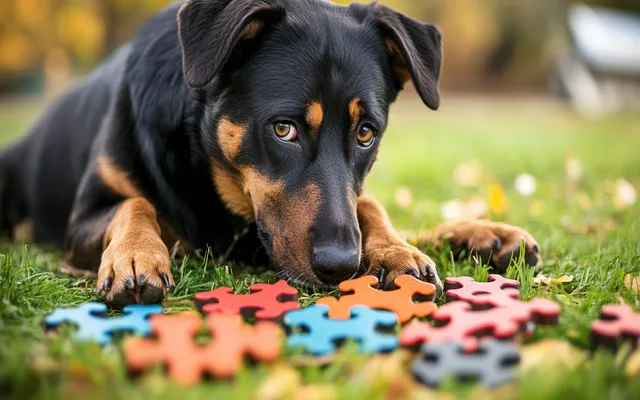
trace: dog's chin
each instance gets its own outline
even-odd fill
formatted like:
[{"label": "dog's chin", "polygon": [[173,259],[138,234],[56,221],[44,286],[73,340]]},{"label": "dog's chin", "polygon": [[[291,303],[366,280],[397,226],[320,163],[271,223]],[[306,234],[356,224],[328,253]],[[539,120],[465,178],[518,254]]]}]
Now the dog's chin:
[{"label": "dog's chin", "polygon": [[336,284],[333,285],[322,282],[317,276],[310,271],[302,271],[280,267],[281,272],[283,276],[289,283],[306,289],[315,290],[333,290],[337,289],[338,285]]}]

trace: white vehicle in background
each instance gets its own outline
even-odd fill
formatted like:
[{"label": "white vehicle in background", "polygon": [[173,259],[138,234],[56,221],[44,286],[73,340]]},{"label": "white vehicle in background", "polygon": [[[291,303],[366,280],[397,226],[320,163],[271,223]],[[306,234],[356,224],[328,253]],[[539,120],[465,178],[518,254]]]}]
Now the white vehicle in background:
[{"label": "white vehicle in background", "polygon": [[623,109],[629,109],[640,111],[640,15],[619,11],[582,5],[574,5],[569,9],[568,22],[571,44],[571,51],[558,58],[554,77],[556,86],[579,112],[590,117],[596,117]]}]

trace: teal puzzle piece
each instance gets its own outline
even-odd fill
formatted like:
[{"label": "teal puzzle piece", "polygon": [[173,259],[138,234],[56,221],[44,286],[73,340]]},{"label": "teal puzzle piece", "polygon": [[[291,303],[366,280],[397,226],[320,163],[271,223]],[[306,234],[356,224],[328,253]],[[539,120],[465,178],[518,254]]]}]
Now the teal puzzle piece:
[{"label": "teal puzzle piece", "polygon": [[330,308],[323,305],[315,305],[301,310],[291,311],[286,314],[284,322],[290,328],[302,328],[309,332],[295,333],[289,336],[287,346],[291,348],[302,348],[317,356],[329,354],[336,351],[337,342],[344,340],[355,340],[358,344],[358,348],[361,353],[367,353],[390,352],[398,346],[398,341],[395,333],[383,333],[378,330],[382,328],[393,328],[397,323],[397,315],[392,312],[372,309],[365,306],[356,306],[351,309],[351,318],[347,320],[337,320],[329,319],[327,315]]},{"label": "teal puzzle piece", "polygon": [[45,319],[46,328],[54,328],[64,323],[69,323],[78,327],[75,337],[82,341],[92,341],[104,346],[111,342],[113,333],[133,333],[140,336],[148,336],[151,330],[149,320],[149,316],[162,313],[163,308],[159,305],[131,305],[124,307],[122,316],[113,318],[107,318],[107,305],[91,301],[75,308],[57,309]]}]

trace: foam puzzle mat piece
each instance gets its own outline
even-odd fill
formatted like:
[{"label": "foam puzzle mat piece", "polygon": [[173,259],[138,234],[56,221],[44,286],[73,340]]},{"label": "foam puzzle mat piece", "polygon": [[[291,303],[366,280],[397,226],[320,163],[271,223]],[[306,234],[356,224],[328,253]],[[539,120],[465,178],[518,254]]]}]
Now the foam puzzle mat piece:
[{"label": "foam puzzle mat piece", "polygon": [[435,326],[427,322],[413,322],[404,327],[400,335],[400,345],[411,347],[423,343],[460,341],[464,343],[466,349],[471,352],[478,347],[478,336],[491,337],[503,340],[510,339],[520,332],[525,332],[528,323],[532,321],[535,316],[528,303],[517,302],[507,307],[494,308],[483,310],[473,310],[471,304],[464,302],[454,302],[443,305],[431,315],[437,326]]},{"label": "foam puzzle mat piece", "polygon": [[327,355],[336,351],[336,342],[349,339],[357,341],[359,352],[366,353],[389,352],[397,348],[398,342],[395,334],[380,332],[384,328],[390,329],[396,325],[398,320],[396,314],[388,311],[375,310],[365,306],[356,306],[351,308],[351,318],[347,320],[335,320],[328,318],[329,307],[322,305],[314,305],[301,310],[293,311],[286,314],[284,322],[290,328],[304,328],[308,332],[294,333],[289,336],[287,344],[289,348],[302,348],[317,356]]},{"label": "foam puzzle mat piece", "polygon": [[141,336],[146,336],[150,334],[150,327],[149,316],[161,314],[163,309],[160,305],[131,305],[124,307],[122,316],[111,318],[107,317],[107,307],[104,303],[90,302],[74,308],[59,308],[45,318],[46,328],[51,329],[66,323],[75,325],[78,329],[73,336],[79,340],[84,341],[93,341],[101,345],[105,345],[111,342],[113,334],[122,333],[132,333]]},{"label": "foam puzzle mat piece", "polygon": [[542,298],[535,298],[528,302],[522,302],[519,298],[520,294],[518,288],[521,284],[517,281],[505,278],[496,274],[490,274],[489,278],[490,282],[477,282],[471,277],[446,278],[445,285],[447,302],[462,301],[469,303],[476,310],[483,310],[496,307],[528,307],[532,315],[531,322],[542,325],[556,325],[561,311],[560,305],[550,300]]},{"label": "foam puzzle mat piece", "polygon": [[518,299],[520,294],[519,289],[520,283],[516,280],[508,279],[496,274],[491,274],[489,277],[489,282],[478,282],[470,277],[450,277],[445,279],[446,302],[457,301],[465,301],[471,303],[476,308],[485,308],[505,306],[510,304],[514,299]]},{"label": "foam puzzle mat piece", "polygon": [[[378,290],[374,288],[378,283],[378,279],[373,276],[364,276],[360,278],[341,282],[339,288],[342,293],[339,299],[329,297],[318,300],[316,304],[329,306],[329,319],[350,319],[350,309],[357,305],[364,305],[371,308],[392,311],[397,315],[400,323],[405,323],[415,317],[421,318],[429,316],[437,309],[437,305],[431,301],[435,295],[436,290],[434,285],[421,281],[410,275],[402,275],[393,280],[398,289],[387,291]],[[414,300],[423,300],[419,303],[414,303]]]},{"label": "foam puzzle mat piece", "polygon": [[254,317],[259,320],[267,320],[281,322],[285,313],[289,311],[299,309],[300,305],[297,300],[298,291],[282,280],[274,284],[255,284],[250,287],[250,294],[233,294],[233,290],[228,287],[221,287],[212,291],[197,293],[195,299],[197,308],[206,314],[220,312],[234,314],[240,314],[246,318]]},{"label": "foam puzzle mat piece", "polygon": [[482,343],[475,352],[465,352],[463,343],[457,342],[430,344],[424,344],[421,348],[417,358],[412,367],[412,372],[417,379],[426,385],[432,387],[438,387],[448,376],[463,381],[475,378],[480,384],[491,387],[495,387],[510,382],[515,376],[515,367],[520,363],[520,354],[518,348],[510,343],[489,340]]},{"label": "foam puzzle mat piece", "polygon": [[125,343],[124,352],[128,368],[133,372],[140,372],[157,365],[165,365],[170,378],[181,384],[190,385],[198,384],[206,375],[226,379],[231,378],[242,368],[245,356],[261,361],[272,361],[277,359],[281,352],[281,329],[275,322],[261,321],[252,326],[244,324],[242,316],[222,313],[208,314],[203,322],[212,339],[207,344],[197,344],[194,339],[201,330],[203,323],[201,316],[192,312],[184,312],[176,315],[163,315],[154,317],[151,321],[153,338],[131,338]]},{"label": "foam puzzle mat piece", "polygon": [[618,349],[622,342],[627,341],[634,347],[640,346],[640,313],[635,313],[630,305],[604,305],[601,310],[600,319],[593,322],[591,326],[591,343],[593,347],[602,346],[609,348],[615,351]]}]

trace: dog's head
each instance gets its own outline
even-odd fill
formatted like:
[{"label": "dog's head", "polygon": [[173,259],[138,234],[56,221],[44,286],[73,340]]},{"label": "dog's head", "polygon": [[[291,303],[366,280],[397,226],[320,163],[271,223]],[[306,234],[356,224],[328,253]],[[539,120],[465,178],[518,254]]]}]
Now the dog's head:
[{"label": "dog's head", "polygon": [[179,18],[184,74],[188,85],[202,90],[206,110],[202,128],[202,142],[211,160],[212,176],[219,194],[231,211],[257,224],[260,236],[273,261],[280,265],[291,280],[312,285],[332,285],[357,273],[360,265],[361,235],[356,213],[356,205],[365,177],[373,164],[387,123],[389,107],[407,81],[412,80],[423,101],[429,108],[436,109],[440,103],[437,85],[441,62],[441,38],[435,26],[422,24],[384,6],[374,4],[343,7],[321,0],[190,0],[180,9]]}]

